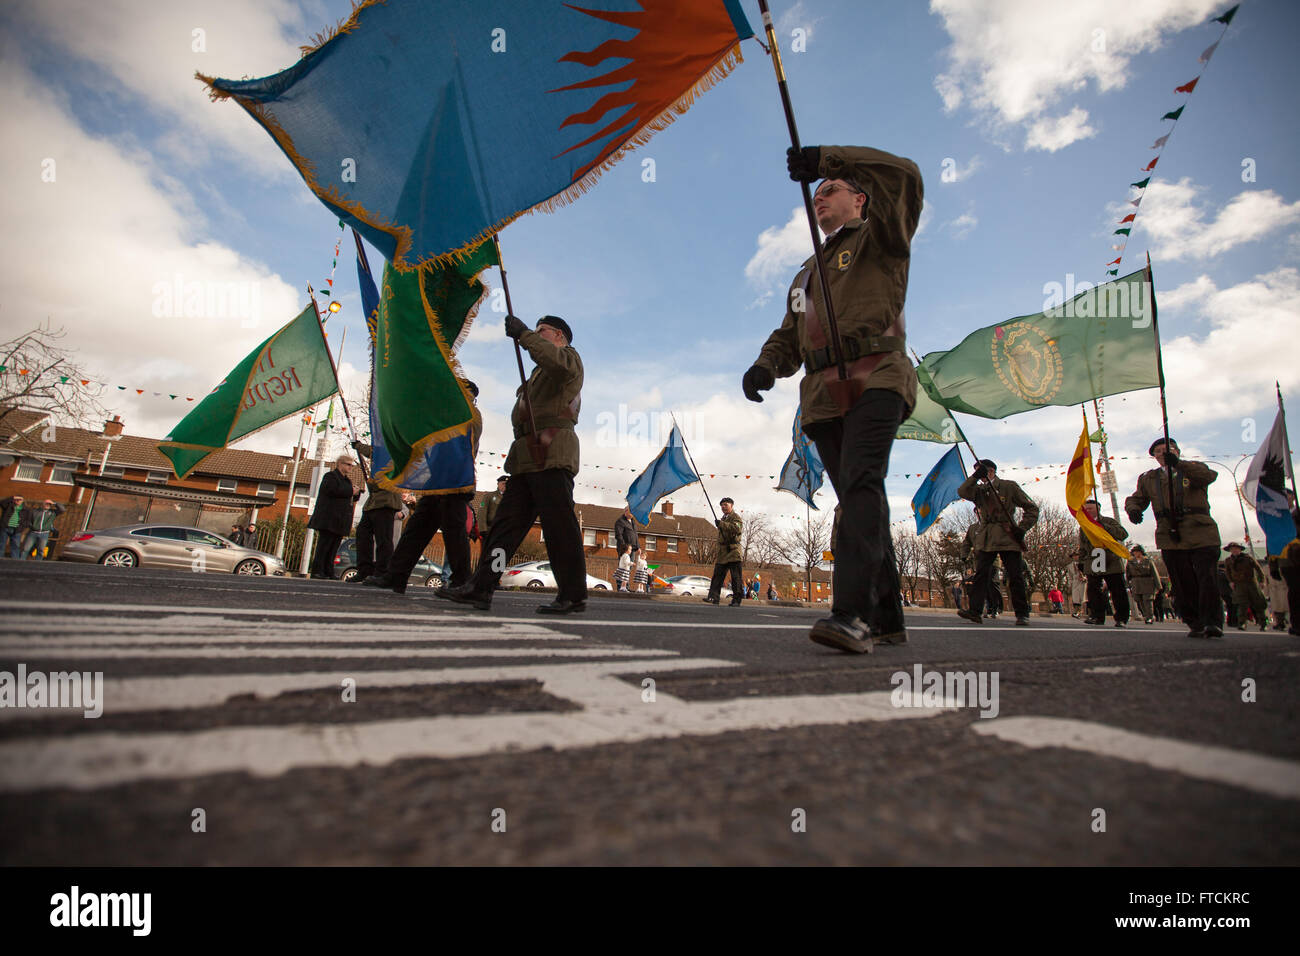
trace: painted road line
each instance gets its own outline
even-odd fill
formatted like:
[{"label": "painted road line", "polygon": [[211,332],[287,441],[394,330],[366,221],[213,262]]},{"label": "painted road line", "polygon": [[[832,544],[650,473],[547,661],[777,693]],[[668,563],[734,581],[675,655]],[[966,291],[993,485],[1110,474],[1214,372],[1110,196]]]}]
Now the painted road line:
[{"label": "painted road line", "polygon": [[1117,674],[1134,672],[1138,670],[1137,666],[1124,665],[1119,666],[1100,666],[1083,669],[1083,673],[1092,674]]},{"label": "painted road line", "polygon": [[[539,625],[515,622],[511,624],[471,627],[432,621],[421,628],[407,627],[364,629],[354,625],[306,622],[278,623],[272,629],[260,630],[251,637],[254,622],[217,618],[190,619],[182,615],[152,621],[83,618],[62,624],[26,624],[19,620],[5,619],[24,636],[10,635],[0,641],[0,653],[25,651],[36,646],[56,647],[174,643],[245,644],[254,641],[269,643],[346,643],[359,644],[395,641],[441,642],[452,641],[562,640],[583,641],[580,635],[560,633]],[[153,633],[140,633],[145,627]]]},{"label": "painted road line", "polygon": [[584,647],[529,647],[511,648],[491,647],[387,648],[375,647],[357,648],[332,646],[324,648],[240,646],[236,647],[173,647],[149,645],[136,648],[104,647],[84,648],[34,645],[22,651],[28,658],[42,660],[66,660],[146,659],[151,661],[187,659],[296,658],[455,658],[540,657],[655,656],[676,656],[679,652],[667,650],[643,650],[620,645],[591,644]]},{"label": "painted road line", "polygon": [[649,704],[636,689],[612,677],[579,678],[570,676],[544,682],[547,692],[561,690],[589,706],[576,712],[418,718],[351,724],[229,728],[191,733],[129,734],[110,732],[0,743],[0,791],[18,792],[60,787],[88,790],[141,780],[184,779],[219,773],[243,772],[266,778],[300,767],[348,768],[362,765],[383,766],[400,759],[449,759],[551,748],[561,750],[689,736],[708,736],[734,731],[766,731],[808,726],[925,718],[945,713],[941,708],[895,708],[889,692],[764,698],[752,697],[732,701],[686,702],[662,692]]},{"label": "painted road line", "polygon": [[[651,675],[677,671],[742,667],[738,662],[705,658],[656,658],[557,664],[544,663],[482,667],[369,671],[344,670],[272,674],[261,673],[114,678],[105,678],[102,695],[106,712],[115,713],[219,707],[235,697],[251,695],[264,701],[288,692],[311,690],[337,690],[345,679],[355,680],[359,695],[372,688],[530,680],[544,682],[572,674],[587,678],[621,675]],[[0,718],[64,716],[73,711],[48,708],[0,708]],[[639,696],[640,685],[629,688]]]},{"label": "painted road line", "polygon": [[1300,763],[1272,757],[1210,745],[1196,744],[1142,734],[1096,723],[1051,717],[1011,717],[976,722],[971,726],[975,732],[1032,748],[1060,747],[1133,762],[1199,779],[1289,799],[1300,799]]}]

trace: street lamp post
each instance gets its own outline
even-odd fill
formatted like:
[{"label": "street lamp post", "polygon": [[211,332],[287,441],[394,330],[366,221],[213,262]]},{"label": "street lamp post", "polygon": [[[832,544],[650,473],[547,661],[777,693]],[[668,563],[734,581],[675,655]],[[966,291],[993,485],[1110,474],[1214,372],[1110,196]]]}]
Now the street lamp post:
[{"label": "street lamp post", "polygon": [[1216,466],[1223,469],[1229,473],[1233,480],[1242,520],[1245,543],[1249,547],[1251,555],[1255,556],[1254,552],[1253,537],[1250,532],[1244,509],[1244,500],[1241,489],[1236,477],[1236,472],[1242,463],[1254,456],[1246,454],[1230,469],[1224,464],[1215,462],[1207,459],[1205,463],[1211,466]]}]

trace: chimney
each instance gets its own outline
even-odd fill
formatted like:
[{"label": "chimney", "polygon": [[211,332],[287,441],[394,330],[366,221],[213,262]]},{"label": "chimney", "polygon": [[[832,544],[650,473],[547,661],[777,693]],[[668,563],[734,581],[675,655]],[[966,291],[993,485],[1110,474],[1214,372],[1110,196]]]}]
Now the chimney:
[{"label": "chimney", "polygon": [[115,415],[112,420],[104,423],[103,436],[111,438],[120,436],[123,432],[124,426],[119,416]]},{"label": "chimney", "polygon": [[664,501],[662,507],[662,513],[666,516],[673,516],[673,505],[671,501]]}]

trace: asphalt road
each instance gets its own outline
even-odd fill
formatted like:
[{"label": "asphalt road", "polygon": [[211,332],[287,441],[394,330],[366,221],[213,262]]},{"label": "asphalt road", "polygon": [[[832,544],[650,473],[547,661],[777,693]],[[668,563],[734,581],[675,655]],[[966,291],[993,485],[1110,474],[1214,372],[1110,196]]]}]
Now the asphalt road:
[{"label": "asphalt road", "polygon": [[[1191,640],[1179,625],[1088,628],[1069,618],[1035,618],[1032,628],[966,624],[950,612],[908,613],[909,642],[856,657],[813,645],[805,634],[822,611],[749,603],[734,609],[685,599],[593,598],[585,615],[554,619],[533,613],[548,595],[499,591],[490,613],[447,604],[418,588],[403,597],[343,583],[0,561],[0,692],[7,673],[103,672],[98,696],[75,711],[0,706],[0,864],[180,864],[1292,864],[1300,855],[1300,642],[1282,633],[1232,632],[1221,641]],[[918,676],[923,690],[935,676],[970,674],[972,683],[902,698],[901,675]]]}]

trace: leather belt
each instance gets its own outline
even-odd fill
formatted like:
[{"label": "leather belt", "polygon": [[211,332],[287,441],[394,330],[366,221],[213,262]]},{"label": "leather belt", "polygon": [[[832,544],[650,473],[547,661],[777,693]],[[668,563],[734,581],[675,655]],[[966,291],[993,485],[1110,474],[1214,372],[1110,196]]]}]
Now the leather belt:
[{"label": "leather belt", "polygon": [[[841,336],[841,343],[846,363],[854,361],[862,357],[891,352],[901,352],[905,350],[905,340],[898,336],[884,335],[882,336],[871,336],[863,340]],[[823,348],[816,349],[803,357],[807,373],[811,374],[836,365],[836,360],[833,347],[829,345]]]}]

